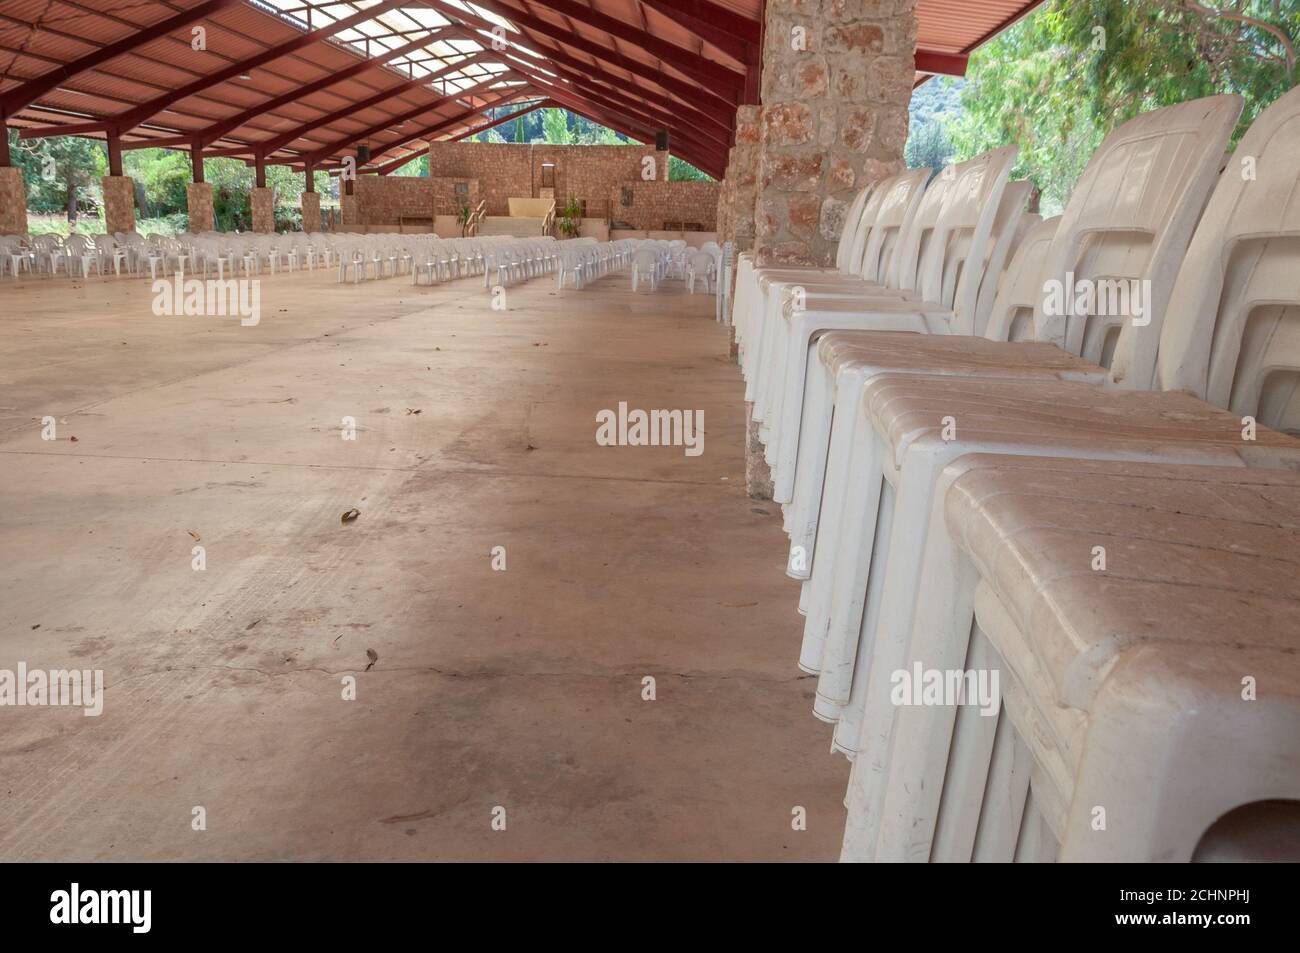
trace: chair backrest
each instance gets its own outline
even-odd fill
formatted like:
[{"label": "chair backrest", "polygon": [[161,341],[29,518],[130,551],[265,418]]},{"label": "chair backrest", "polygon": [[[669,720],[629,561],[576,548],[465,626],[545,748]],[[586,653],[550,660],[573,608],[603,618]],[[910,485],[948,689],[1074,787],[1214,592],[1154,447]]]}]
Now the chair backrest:
[{"label": "chair backrest", "polygon": [[[966,325],[973,327],[979,284],[991,234],[1012,167],[1018,154],[1018,147],[1013,145],[995,149],[945,169],[929,187],[933,190],[941,181],[948,180],[931,227],[919,208],[907,244],[909,256],[914,249],[921,249],[914,286],[923,299],[953,308]],[[900,264],[900,278],[911,264],[905,258]],[[975,266],[966,268],[968,260]]]},{"label": "chair backrest", "polygon": [[848,275],[861,276],[867,244],[883,203],[882,188],[888,180],[882,180],[873,183],[867,187],[865,200],[857,217],[857,225],[848,249],[848,262],[845,270]]},{"label": "chair backrest", "polygon": [[[1228,140],[1242,108],[1241,96],[1223,95],[1194,100],[1148,112],[1126,122],[1106,136],[1085,169],[1064,212],[1043,274],[1044,288],[1035,315],[1036,339],[1055,344],[1097,363],[1114,364],[1112,379],[1123,386],[1149,388],[1153,379],[1158,338],[1172,288],[1194,228],[1217,177]],[[1145,290],[1140,301],[1124,307],[1094,306],[1074,315],[1080,282],[1085,293],[1092,288],[1097,304],[1129,285]],[[1133,327],[1135,314],[1111,312],[1133,310],[1140,302],[1142,327]],[[1112,353],[1127,352],[1118,362],[1111,362]]]},{"label": "chair backrest", "polygon": [[1156,380],[1161,388],[1189,391],[1214,404],[1278,429],[1295,431],[1300,424],[1300,164],[1300,90],[1298,86],[1279,98],[1255,119],[1223,172],[1200,221],[1171,294],[1169,312],[1160,337]]},{"label": "chair backrest", "polygon": [[1042,277],[1061,218],[1057,216],[1037,222],[1024,232],[999,282],[995,299],[991,307],[984,333],[985,338],[996,341],[1033,340],[1034,313],[1042,298]]},{"label": "chair backrest", "polygon": [[[843,228],[837,247],[835,267],[842,273],[853,274],[861,263],[861,244],[857,239],[862,235],[867,224],[863,218],[863,211],[876,183],[871,183],[859,191],[846,211]],[[860,247],[856,259],[851,255],[855,243]]]},{"label": "chair backrest", "polygon": [[867,209],[871,222],[865,243],[859,275],[863,280],[897,287],[895,267],[900,236],[906,232],[917,210],[925,184],[930,174],[930,168],[907,170],[882,182],[869,199]]},{"label": "chair backrest", "polygon": [[[985,332],[1001,279],[1019,243],[1029,228],[1041,221],[1041,216],[1024,211],[1034,185],[1029,180],[1007,182],[989,241],[987,257],[979,269],[979,284],[974,312],[974,319],[968,327],[953,327],[959,333],[970,333],[982,336]],[[958,321],[964,325],[966,317],[964,310]]]}]

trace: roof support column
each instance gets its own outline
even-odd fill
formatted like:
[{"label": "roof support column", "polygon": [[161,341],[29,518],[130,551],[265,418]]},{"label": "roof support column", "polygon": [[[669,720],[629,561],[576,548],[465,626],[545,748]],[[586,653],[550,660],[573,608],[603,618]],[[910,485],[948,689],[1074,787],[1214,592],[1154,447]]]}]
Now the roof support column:
[{"label": "roof support column", "polygon": [[26,235],[28,230],[25,197],[25,186],[21,169],[10,164],[10,155],[8,141],[8,126],[0,121],[0,235]]},{"label": "roof support column", "polygon": [[915,60],[917,31],[916,0],[864,5],[839,3],[835,0],[794,3],[789,0],[769,0],[765,8],[758,187],[755,215],[755,251],[758,264],[792,263],[824,266],[833,262],[846,211],[857,189],[902,169]]},{"label": "roof support column", "polygon": [[[825,265],[832,263],[848,207],[856,190],[902,169],[915,60],[917,27],[915,12],[917,0],[893,0],[889,3],[849,4],[833,0],[767,0],[764,13],[761,98],[755,203],[748,215],[736,199],[728,226],[737,234],[753,220],[755,263],[761,266],[778,264]],[[750,420],[746,440],[746,487],[751,498],[771,498],[772,484],[759,434]],[[740,130],[732,153],[737,193],[742,193],[743,157],[738,160]],[[851,825],[846,831],[846,844],[859,833]]]},{"label": "roof support column", "polygon": [[201,142],[195,141],[191,148],[192,180],[195,183],[205,183],[204,171],[203,148]]},{"label": "roof support column", "polygon": [[732,241],[738,253],[753,248],[755,234],[754,211],[757,194],[759,163],[760,118],[761,107],[754,105],[738,107],[736,122],[735,144],[729,151],[726,173],[720,187],[717,224],[719,242]]},{"label": "roof support column", "polygon": [[107,140],[108,162],[108,175],[103,178],[103,190],[105,217],[105,230],[110,234],[135,231],[135,182],[129,177],[124,175],[121,142],[117,135],[110,134]]},{"label": "roof support column", "polygon": [[186,192],[188,215],[188,230],[193,233],[207,232],[215,230],[213,195],[213,187],[204,181],[204,161],[202,155],[202,144],[196,140],[191,147],[192,181],[186,185]]},{"label": "roof support column", "polygon": [[314,178],[315,171],[313,162],[307,161],[304,168],[305,187],[301,197],[302,231],[313,233],[321,231],[321,195],[316,192]]},{"label": "roof support column", "polygon": [[252,231],[266,233],[275,232],[274,209],[274,190],[266,187],[265,158],[263,153],[258,152],[255,157],[255,187],[251,190],[250,199],[252,218]]}]

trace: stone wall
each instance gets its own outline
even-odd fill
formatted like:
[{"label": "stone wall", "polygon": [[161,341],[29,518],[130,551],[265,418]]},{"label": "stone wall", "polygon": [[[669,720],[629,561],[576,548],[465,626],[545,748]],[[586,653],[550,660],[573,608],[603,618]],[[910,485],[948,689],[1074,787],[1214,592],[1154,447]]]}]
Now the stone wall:
[{"label": "stone wall", "polygon": [[301,197],[302,231],[308,233],[321,231],[321,195],[316,192],[302,192]]},{"label": "stone wall", "polygon": [[591,217],[604,217],[610,210],[606,207],[613,185],[641,181],[645,157],[653,157],[656,180],[667,176],[668,154],[645,145],[603,146],[564,146],[544,144],[436,142],[430,144],[429,160],[431,177],[457,180],[477,179],[481,197],[488,199],[487,215],[508,216],[508,198],[513,197],[543,197],[543,164],[554,164],[555,183],[552,190],[556,201],[562,206],[570,195],[587,202],[587,214]]},{"label": "stone wall", "polygon": [[757,196],[761,110],[760,106],[748,105],[739,107],[737,114],[736,143],[730,150],[727,171],[719,194],[717,220],[720,243],[730,241],[735,243],[737,251],[745,251],[753,248],[755,232],[755,207]]},{"label": "stone wall", "polygon": [[858,188],[902,169],[916,44],[915,0],[767,0],[765,23],[755,245],[758,263],[831,264],[848,205]]},{"label": "stone wall", "polygon": [[0,170],[0,235],[25,235],[28,231],[27,216],[25,200],[25,186],[21,169],[15,166],[2,166]]},{"label": "stone wall", "polygon": [[[434,206],[438,215],[457,215],[462,204],[468,205],[471,210],[475,209],[482,197],[479,179],[467,177],[439,177],[432,178],[434,194]],[[465,195],[457,195],[457,185],[465,185]]]},{"label": "stone wall", "polygon": [[435,214],[435,190],[433,181],[426,177],[360,175],[353,182],[353,196],[342,196],[343,224],[362,226],[399,223],[402,217],[432,220]]},{"label": "stone wall", "polygon": [[274,189],[267,187],[260,188],[255,187],[250,190],[250,198],[252,222],[251,227],[252,232],[270,233],[275,231],[274,203]]},{"label": "stone wall", "polygon": [[106,232],[110,234],[133,231],[135,227],[135,184],[133,178],[126,176],[104,176],[102,182],[105,214]]},{"label": "stone wall", "polygon": [[[693,231],[715,231],[720,184],[716,182],[692,182],[644,181],[634,180],[612,187],[609,196],[612,219],[636,229],[653,230],[679,230],[683,223],[700,227]],[[625,198],[631,198],[631,205],[623,205]]]},{"label": "stone wall", "polygon": [[189,222],[188,227],[191,232],[195,233],[214,230],[213,186],[208,183],[191,183],[186,184],[187,205]]}]

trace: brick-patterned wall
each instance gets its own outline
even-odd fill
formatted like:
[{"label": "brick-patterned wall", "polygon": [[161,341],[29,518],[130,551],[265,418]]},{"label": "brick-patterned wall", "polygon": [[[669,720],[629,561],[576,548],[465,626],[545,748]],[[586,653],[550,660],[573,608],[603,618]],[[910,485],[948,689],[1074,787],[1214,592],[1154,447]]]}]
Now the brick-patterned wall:
[{"label": "brick-patterned wall", "polygon": [[643,159],[648,156],[654,157],[656,178],[661,179],[667,175],[668,154],[647,145],[606,146],[564,146],[544,144],[436,142],[429,144],[430,176],[460,179],[477,178],[481,196],[488,200],[487,215],[508,216],[508,198],[513,197],[541,197],[543,193],[543,163],[553,163],[555,167],[554,199],[563,206],[570,195],[588,201],[588,215],[602,217],[608,209],[603,208],[613,185],[642,181]]},{"label": "brick-patterned wall", "polygon": [[344,225],[359,225],[397,224],[403,216],[433,219],[435,212],[435,190],[433,180],[425,177],[362,175],[354,180],[352,202],[343,197]]},{"label": "brick-patterned wall", "polygon": [[[488,216],[508,216],[510,198],[541,197],[543,163],[555,165],[554,196],[561,205],[571,196],[587,202],[587,216],[602,219],[608,214],[637,228],[661,229],[666,221],[698,222],[707,231],[715,227],[718,184],[710,182],[666,182],[669,155],[647,146],[560,146],[541,144],[431,142],[428,178],[365,175],[353,181],[354,196],[342,198],[343,225],[356,227],[397,223],[401,217],[456,215],[455,183],[468,183],[472,208],[485,198]],[[621,186],[634,188],[634,207],[627,209],[620,207]],[[655,180],[647,181],[642,178],[647,156],[654,159]]]},{"label": "brick-patterned wall", "polygon": [[26,235],[28,231],[27,216],[25,201],[25,186],[21,169],[15,166],[0,167],[0,235]]},{"label": "brick-patterned wall", "polygon": [[915,0],[768,0],[765,10],[759,184],[755,245],[758,263],[830,264],[848,205],[858,188],[902,169],[916,44]]},{"label": "brick-patterned wall", "polygon": [[[475,178],[461,177],[432,177],[434,193],[434,206],[438,215],[456,215],[459,211],[462,202],[472,209],[476,208],[482,196],[479,180]],[[463,199],[457,197],[456,187],[459,183],[468,186],[468,196]]]},{"label": "brick-patterned wall", "polygon": [[[665,229],[669,223],[697,223],[702,231],[713,231],[716,226],[720,184],[716,182],[679,182],[635,180],[615,185],[609,190],[613,221],[626,223],[634,229],[657,230]],[[631,190],[632,206],[622,206],[623,189]]]}]

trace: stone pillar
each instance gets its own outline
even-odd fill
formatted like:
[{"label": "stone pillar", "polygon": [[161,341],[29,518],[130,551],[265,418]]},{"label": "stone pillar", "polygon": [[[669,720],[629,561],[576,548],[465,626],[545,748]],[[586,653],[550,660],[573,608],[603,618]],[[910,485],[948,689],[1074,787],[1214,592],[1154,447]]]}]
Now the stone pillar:
[{"label": "stone pillar", "polygon": [[729,159],[719,203],[719,243],[733,241],[738,253],[753,248],[755,230],[754,217],[758,178],[761,108],[755,104],[738,107],[736,125],[735,144],[729,152]]},{"label": "stone pillar", "polygon": [[302,231],[307,232],[319,232],[321,228],[321,198],[318,192],[303,192],[301,198],[302,222]]},{"label": "stone pillar", "polygon": [[745,454],[745,473],[747,494],[753,500],[772,500],[774,492],[774,486],[771,472],[764,455],[764,447],[759,436],[759,422],[752,420],[753,402],[746,402],[744,406],[746,425]]},{"label": "stone pillar", "polygon": [[134,207],[135,203],[135,184],[130,176],[103,176],[103,189],[106,232],[110,234],[133,231],[135,227]]},{"label": "stone pillar", "polygon": [[267,187],[254,187],[250,192],[252,220],[252,231],[257,232],[269,233],[275,231],[274,208],[274,189]]},{"label": "stone pillar", "polygon": [[[0,166],[0,235],[26,235],[28,231],[25,197],[25,186],[20,167],[13,166]],[[0,127],[0,135],[4,128]]]},{"label": "stone pillar", "polygon": [[915,0],[767,0],[762,77],[762,113],[755,249],[759,265],[786,263],[820,265],[832,264],[848,204],[858,188],[902,169],[916,44]]},{"label": "stone pillar", "polygon": [[341,225],[350,228],[355,228],[360,225],[360,220],[357,197],[355,193],[355,188],[348,190],[348,186],[355,186],[355,182],[343,183],[340,190],[340,207]]},{"label": "stone pillar", "polygon": [[204,182],[192,182],[186,184],[186,192],[189,224],[188,228],[190,232],[195,233],[215,230],[214,218],[213,191],[212,185]]}]

